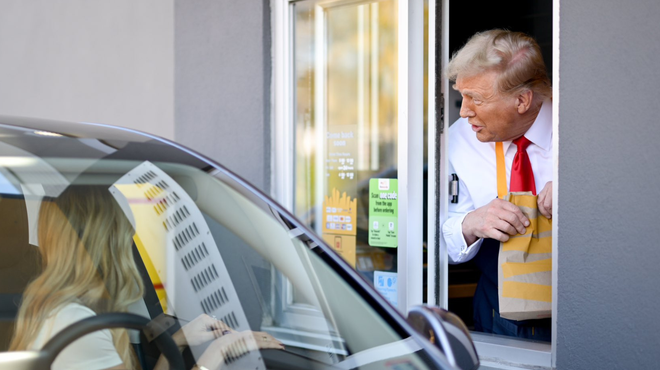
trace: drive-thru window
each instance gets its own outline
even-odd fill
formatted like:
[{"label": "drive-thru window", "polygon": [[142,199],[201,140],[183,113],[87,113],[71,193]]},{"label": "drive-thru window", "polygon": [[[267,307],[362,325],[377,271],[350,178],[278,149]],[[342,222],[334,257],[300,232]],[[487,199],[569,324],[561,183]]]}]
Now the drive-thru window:
[{"label": "drive-thru window", "polygon": [[[445,136],[446,130],[458,117],[461,98],[442,74],[442,68],[450,58],[475,32],[496,28],[504,28],[533,35],[541,47],[549,74],[552,75],[552,1],[504,5],[485,2],[369,0],[291,1],[274,1],[274,117],[275,131],[274,190],[278,199],[318,233],[396,307],[405,312],[412,304],[425,302],[446,307],[459,314],[469,326],[472,321],[472,299],[479,273],[471,264],[449,265],[440,227],[446,218],[451,175],[448,171],[445,153],[451,144]],[[473,333],[481,358],[495,362],[523,354],[530,365],[551,367],[551,344],[485,336]],[[291,311],[304,305],[292,291]]]}]

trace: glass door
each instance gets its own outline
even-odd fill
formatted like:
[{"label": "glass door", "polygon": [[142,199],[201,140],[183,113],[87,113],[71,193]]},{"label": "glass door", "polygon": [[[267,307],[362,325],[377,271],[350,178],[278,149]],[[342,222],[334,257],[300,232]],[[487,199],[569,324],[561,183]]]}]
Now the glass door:
[{"label": "glass door", "polygon": [[412,304],[422,303],[423,193],[423,68],[423,1],[384,0],[380,1],[310,1],[291,1],[289,10],[291,107],[290,121],[292,126],[293,146],[291,196],[293,213],[313,229],[395,306],[404,311]]}]

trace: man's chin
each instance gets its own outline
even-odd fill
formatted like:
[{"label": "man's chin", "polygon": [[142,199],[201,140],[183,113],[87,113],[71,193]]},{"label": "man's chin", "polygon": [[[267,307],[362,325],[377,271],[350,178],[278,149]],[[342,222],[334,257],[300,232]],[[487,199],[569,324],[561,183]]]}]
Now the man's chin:
[{"label": "man's chin", "polygon": [[476,138],[481,142],[489,142],[493,141],[493,138],[484,134],[482,131],[484,131],[483,130],[476,133]]}]

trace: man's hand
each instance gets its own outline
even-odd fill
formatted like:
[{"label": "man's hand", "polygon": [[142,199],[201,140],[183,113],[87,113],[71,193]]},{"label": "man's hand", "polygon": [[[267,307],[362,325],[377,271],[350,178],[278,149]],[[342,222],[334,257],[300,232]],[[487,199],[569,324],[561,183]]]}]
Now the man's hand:
[{"label": "man's hand", "polygon": [[552,217],[552,183],[550,180],[544,187],[540,193],[539,193],[537,201],[539,210],[541,214],[549,219]]},{"label": "man's hand", "polygon": [[508,240],[510,236],[518,234],[525,234],[527,225],[529,227],[529,221],[519,208],[511,203],[500,199],[495,199],[488,204],[475,210],[467,215],[463,221],[462,225],[463,235],[468,245],[472,244],[479,238],[491,238],[504,242]]}]

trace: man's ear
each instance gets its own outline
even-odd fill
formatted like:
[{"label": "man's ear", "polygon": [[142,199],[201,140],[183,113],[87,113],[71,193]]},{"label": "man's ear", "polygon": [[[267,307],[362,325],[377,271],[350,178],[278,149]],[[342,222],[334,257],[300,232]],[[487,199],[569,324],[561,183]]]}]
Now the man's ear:
[{"label": "man's ear", "polygon": [[533,100],[533,91],[529,90],[530,89],[526,89],[519,93],[516,100],[517,110],[519,114],[523,114],[527,112],[530,108],[532,104]]}]

